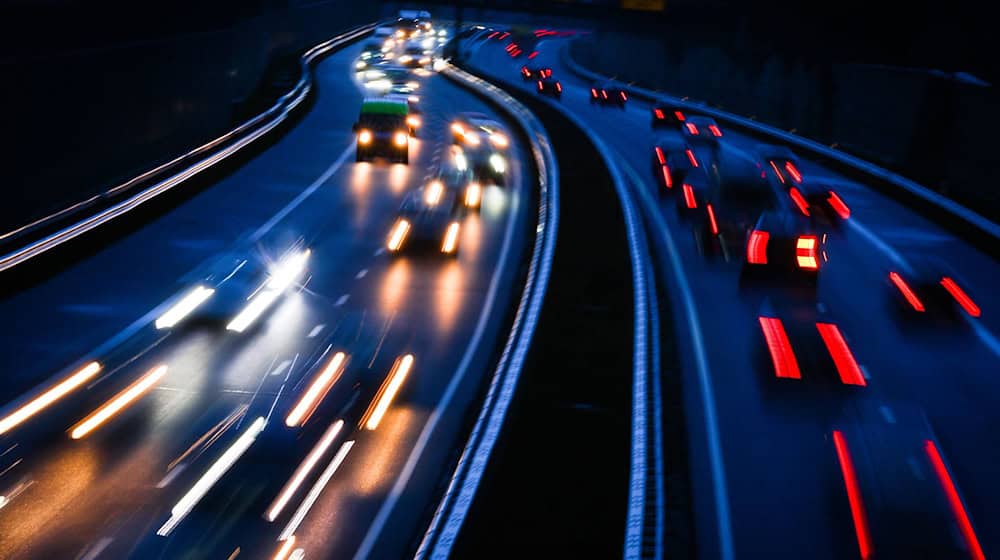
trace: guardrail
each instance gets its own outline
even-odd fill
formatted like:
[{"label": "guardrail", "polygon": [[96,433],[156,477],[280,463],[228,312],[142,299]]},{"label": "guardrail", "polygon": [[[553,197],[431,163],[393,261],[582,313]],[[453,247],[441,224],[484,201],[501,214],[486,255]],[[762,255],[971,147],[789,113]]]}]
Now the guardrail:
[{"label": "guardrail", "polygon": [[[286,121],[313,91],[312,65],[320,58],[368,34],[376,27],[378,23],[371,23],[352,29],[315,46],[304,53],[300,59],[301,75],[294,87],[279,99],[267,110],[223,135],[195,148],[184,154],[104,192],[0,236],[0,245],[17,246],[0,257],[0,272],[13,268],[66,243],[115,219],[168,191],[192,177],[228,158]],[[75,219],[73,224],[58,226]]]},{"label": "guardrail", "polygon": [[[710,107],[705,104],[675,97],[665,93],[636,86],[628,85],[629,92],[632,96],[649,102],[669,104],[712,117],[729,126],[737,128],[756,136],[778,141],[809,152],[826,163],[835,165],[840,170],[849,170],[862,173],[892,188],[883,190],[888,195],[906,199],[915,208],[922,211],[935,221],[944,222],[974,246],[995,257],[1000,255],[1000,225],[918,183],[859,158],[820,143],[756,121]],[[585,68],[573,59],[566,45],[561,50],[561,58],[570,71],[587,80],[601,81],[609,78]]]},{"label": "guardrail", "polygon": [[549,281],[559,222],[559,172],[554,154],[544,127],[530,111],[503,90],[448,63],[442,70],[443,75],[460,85],[474,91],[515,121],[529,142],[539,181],[539,210],[535,241],[524,287],[511,330],[490,383],[482,408],[447,488],[416,553],[416,558],[448,558],[471,505],[504,422],[534,334]]}]

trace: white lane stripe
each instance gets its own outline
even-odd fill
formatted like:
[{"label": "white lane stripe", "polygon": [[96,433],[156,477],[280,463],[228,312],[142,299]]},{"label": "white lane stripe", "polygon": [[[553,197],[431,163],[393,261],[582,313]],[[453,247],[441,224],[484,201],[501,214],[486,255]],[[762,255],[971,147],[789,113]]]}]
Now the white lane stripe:
[{"label": "white lane stripe", "polygon": [[342,294],[335,303],[336,304],[334,305],[338,307],[343,305],[347,302],[349,298],[349,294]]},{"label": "white lane stripe", "polygon": [[499,285],[499,280],[508,266],[508,258],[512,242],[515,221],[513,208],[520,204],[516,201],[511,207],[508,217],[505,235],[499,258],[502,268],[495,269],[477,325],[455,374],[446,388],[444,394],[425,425],[397,480],[369,528],[365,537],[354,557],[355,560],[362,560],[367,558],[378,539],[388,519],[403,493],[432,434],[465,376],[484,332],[494,304]]},{"label": "white lane stripe", "polygon": [[368,273],[368,269],[362,269],[357,273],[355,277],[356,279],[360,279],[364,278],[367,274]]},{"label": "white lane stripe", "polygon": [[325,328],[325,324],[316,325],[308,334],[306,338],[314,338]]},{"label": "white lane stripe", "polygon": [[166,487],[171,484],[178,475],[185,470],[187,466],[185,463],[181,463],[171,470],[156,484],[156,488],[161,489]]},{"label": "white lane stripe", "polygon": [[992,352],[998,356],[1000,356],[1000,340],[984,326],[980,320],[964,315],[967,322],[971,324],[977,336]]},{"label": "white lane stripe", "polygon": [[284,207],[280,210],[252,234],[249,239],[251,243],[258,241],[291,212],[318,190],[343,164],[348,158],[354,149],[354,145],[348,145],[340,156],[328,167],[324,173]]}]

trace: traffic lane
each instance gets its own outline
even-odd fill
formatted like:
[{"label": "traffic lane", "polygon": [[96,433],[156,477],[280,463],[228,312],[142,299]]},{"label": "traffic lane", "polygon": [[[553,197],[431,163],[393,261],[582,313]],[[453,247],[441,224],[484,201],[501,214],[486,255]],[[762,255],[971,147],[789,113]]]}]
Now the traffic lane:
[{"label": "traffic lane", "polygon": [[[971,495],[995,504],[989,478],[981,475],[989,461],[980,461],[972,448],[982,443],[982,424],[976,415],[954,413],[970,409],[976,397],[965,386],[945,397],[940,397],[941,388],[937,386],[936,373],[956,355],[968,356],[960,373],[965,380],[978,380],[989,387],[985,395],[996,394],[988,374],[995,360],[990,347],[969,338],[967,329],[915,341],[900,336],[900,325],[890,311],[893,303],[884,278],[889,255],[884,254],[883,244],[849,230],[844,238],[834,238],[830,250],[833,260],[822,278],[819,302],[833,302],[835,315],[846,333],[853,333],[852,346],[880,389],[876,397],[892,403],[899,395],[906,401],[912,394],[913,374],[926,381],[916,402],[926,403],[932,426],[937,427],[946,454],[950,458],[967,497]],[[880,223],[879,237],[900,236],[907,228],[912,239],[943,241],[950,247],[959,247],[974,271],[979,263],[994,269],[995,263],[892,201],[857,184],[821,172],[821,167],[803,164],[803,172],[829,182],[836,179],[853,187],[848,196],[852,203],[852,221],[859,223]],[[612,137],[615,145],[635,145],[635,127],[648,131],[649,108],[636,104],[628,110],[577,107],[588,118],[604,121],[598,129]],[[748,155],[756,142],[726,130],[726,140]],[[632,150],[626,156],[634,167],[643,170],[648,162],[645,154]],[[732,333],[735,316],[704,332]],[[877,222],[865,211],[874,207],[880,217],[888,214],[883,208],[891,208],[891,222]],[[756,340],[761,338],[752,322],[749,332],[731,337],[739,340]],[[990,511],[972,506],[973,518],[988,518]],[[570,103],[583,103],[587,93],[584,85]],[[827,449],[818,449],[811,460],[830,455],[828,442]],[[958,466],[955,454],[974,458]],[[700,317],[727,317],[718,313],[703,312]],[[867,285],[857,276],[862,270],[868,273]],[[743,317],[754,317],[756,312],[753,308],[744,311]],[[872,320],[871,309],[886,310]],[[685,270],[689,275],[703,282],[704,276]],[[542,63],[556,67],[558,61],[542,59]],[[899,355],[906,355],[905,367],[900,368]],[[830,422],[845,422],[840,416],[832,415]],[[953,441],[957,437],[968,446],[964,449]],[[758,538],[761,532],[756,531],[745,538]],[[714,297],[719,293],[717,289],[703,295]],[[945,428],[953,437],[940,435]],[[719,352],[709,351],[712,361]],[[808,465],[810,461],[799,461],[793,464]],[[727,455],[733,444],[726,442]],[[858,206],[861,211],[854,214],[853,206]],[[573,86],[565,90],[572,95]],[[771,499],[781,495],[770,493]],[[648,133],[650,145],[653,135]]]},{"label": "traffic lane", "polygon": [[356,44],[327,58],[316,67],[317,101],[294,127],[261,153],[210,188],[206,188],[128,236],[115,241],[93,255],[79,261],[57,275],[19,293],[6,294],[0,302],[0,334],[5,350],[0,357],[0,371],[7,372],[7,380],[0,392],[0,401],[7,402],[79,359],[181,289],[180,278],[211,257],[250,234],[309,185],[328,172],[338,156],[354,144],[351,128],[363,95],[346,79],[360,47]]}]

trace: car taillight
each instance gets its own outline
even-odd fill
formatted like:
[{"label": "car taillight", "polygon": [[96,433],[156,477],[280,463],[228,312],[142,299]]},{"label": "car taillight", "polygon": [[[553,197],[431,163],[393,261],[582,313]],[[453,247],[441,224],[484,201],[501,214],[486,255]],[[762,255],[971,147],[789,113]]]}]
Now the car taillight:
[{"label": "car taillight", "polygon": [[789,192],[790,197],[805,217],[811,216],[808,208],[808,204],[798,189],[794,187],[792,187]]},{"label": "car taillight", "polygon": [[606,90],[602,89],[601,92],[603,98],[606,99],[608,98],[608,95]]},{"label": "car taillight", "polygon": [[560,82],[556,82],[556,90],[561,93],[562,89],[561,84]]},{"label": "car taillight", "polygon": [[721,137],[722,133],[718,126],[714,125],[709,125],[709,129],[713,136],[717,137]]},{"label": "car taillight", "polygon": [[543,83],[542,81],[538,81],[537,84],[538,90],[541,91],[543,90]]},{"label": "car taillight", "polygon": [[795,165],[790,161],[786,161],[784,166],[793,179],[797,183],[802,183],[802,176]]},{"label": "car taillight", "polygon": [[796,246],[795,253],[798,266],[803,269],[810,270],[818,270],[819,266],[817,255],[818,238],[811,235],[809,236],[799,236],[796,241]]},{"label": "car taillight", "polygon": [[533,59],[538,55],[538,51],[534,51],[528,55],[528,60]]},{"label": "car taillight", "polygon": [[683,122],[686,120],[684,114],[680,111],[675,111],[674,114],[678,121]]},{"label": "car taillight", "polygon": [[688,158],[693,167],[697,168],[699,165],[694,153],[693,152],[690,148],[689,148],[685,150]]},{"label": "car taillight", "polygon": [[843,336],[836,325],[829,323],[816,323],[817,329],[833,361],[842,382],[846,384],[861,386],[866,386],[866,381],[860,369]]},{"label": "car taillight", "polygon": [[747,247],[747,262],[750,264],[756,264],[767,265],[767,245],[769,238],[769,232],[758,230],[753,230],[749,237]]},{"label": "car taillight", "polygon": [[889,277],[891,281],[899,290],[916,312],[924,312],[925,308],[920,300],[897,272],[890,272]]},{"label": "car taillight", "polygon": [[688,131],[691,135],[698,135],[699,133],[697,126],[692,123],[686,123],[686,127]]},{"label": "car taillight", "polygon": [[672,179],[670,170],[668,166],[664,164],[661,168],[661,170],[664,180],[666,188],[671,189],[672,187]]},{"label": "car taillight", "polygon": [[981,314],[981,310],[967,294],[949,277],[943,277],[940,283],[964,309],[971,317],[979,317]]},{"label": "car taillight", "polygon": [[684,183],[682,186],[686,205],[688,209],[693,209],[697,207],[696,201],[692,186],[690,184]]},{"label": "car taillight", "polygon": [[658,161],[661,165],[665,164],[665,157],[661,148],[662,147],[656,146],[654,149],[655,154]]},{"label": "car taillight", "polygon": [[619,93],[623,101],[625,101],[627,100],[627,96],[626,92],[623,91]]},{"label": "car taillight", "polygon": [[596,98],[598,95],[596,89],[592,88],[591,91],[592,97]]},{"label": "car taillight", "polygon": [[713,235],[719,235],[719,230],[713,208],[711,204],[706,204],[706,209],[709,220],[710,229]]},{"label": "car taillight", "polygon": [[836,193],[832,189],[829,193],[828,202],[841,219],[847,220],[850,216],[850,209]]},{"label": "car taillight", "polygon": [[769,317],[759,317],[759,321],[775,370],[776,377],[785,378],[800,379],[801,375],[798,364],[785,330],[780,319]]},{"label": "car taillight", "polygon": [[664,120],[665,116],[662,110],[660,109],[654,109],[654,117],[658,120]]},{"label": "car taillight", "polygon": [[782,184],[785,184],[785,179],[783,175],[773,160],[770,160],[769,163],[774,171],[776,176]]}]

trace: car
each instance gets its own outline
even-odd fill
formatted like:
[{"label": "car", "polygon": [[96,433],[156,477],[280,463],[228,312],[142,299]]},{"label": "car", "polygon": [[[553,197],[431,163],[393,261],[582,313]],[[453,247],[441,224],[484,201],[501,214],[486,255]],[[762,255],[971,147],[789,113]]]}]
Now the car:
[{"label": "car", "polygon": [[441,180],[433,180],[426,185],[407,194],[400,208],[399,215],[390,230],[385,245],[390,254],[397,255],[407,252],[432,252],[455,257],[458,253],[460,228],[459,213],[461,206],[456,190],[447,188]]},{"label": "car", "polygon": [[763,144],[756,147],[757,154],[766,172],[771,174],[782,185],[786,187],[803,184],[803,177],[799,169],[798,158],[788,147]]},{"label": "car", "polygon": [[713,118],[701,116],[692,116],[686,119],[681,129],[682,134],[689,143],[704,143],[717,144],[723,133]]},{"label": "car", "polygon": [[561,98],[562,88],[560,81],[550,77],[551,78],[538,79],[536,85],[536,89],[539,94],[546,95],[558,98]]},{"label": "car", "polygon": [[528,66],[526,65],[521,67],[520,73],[524,81],[543,79],[552,77],[552,69],[547,67],[535,66]]},{"label": "car", "polygon": [[679,129],[686,120],[686,115],[684,111],[678,107],[663,105],[657,105],[651,111],[651,127],[655,129],[658,128],[672,128]]},{"label": "car", "polygon": [[969,290],[967,282],[943,260],[921,253],[913,252],[906,254],[907,269],[898,269],[888,272],[888,282],[899,311],[914,318],[921,318],[928,321],[945,322],[952,322],[963,316],[970,318],[979,318],[982,312]]},{"label": "car", "polygon": [[615,105],[624,108],[628,98],[628,93],[623,87],[613,82],[599,82],[592,85],[590,91],[590,101],[592,104],[605,105]]},{"label": "car", "polygon": [[832,430],[825,442],[830,461],[823,461],[833,473],[819,475],[831,483],[831,496],[840,496],[829,504],[830,514],[842,517],[853,529],[853,545],[861,558],[986,558],[962,493],[960,471],[953,471],[945,455],[946,446],[939,442],[923,408],[903,400],[879,398],[875,403],[872,399],[856,400],[834,417]]},{"label": "car", "polygon": [[202,281],[181,294],[153,324],[159,330],[173,330],[207,326],[213,328],[224,326],[227,331],[241,333],[249,330],[259,323],[262,316],[279,301],[298,286],[308,266],[311,254],[310,249],[294,246],[272,262],[268,262],[253,251],[227,253],[209,265],[202,275]]},{"label": "car", "polygon": [[356,162],[371,161],[377,157],[385,157],[391,161],[408,164],[409,133],[407,121],[408,111],[407,102],[386,98],[370,98],[363,101],[358,120],[353,127],[357,136],[356,145]]},{"label": "car", "polygon": [[777,210],[763,212],[748,236],[744,256],[744,272],[748,274],[765,275],[777,275],[788,279],[790,275],[815,279],[828,258],[825,249],[827,234],[816,229],[810,221],[798,215]]},{"label": "car", "polygon": [[788,186],[788,194],[798,211],[803,215],[821,223],[832,225],[837,225],[850,218],[851,212],[849,207],[841,196],[832,188],[813,181],[810,181],[793,186]]},{"label": "car", "polygon": [[664,191],[668,191],[681,182],[690,170],[700,165],[692,149],[681,140],[673,136],[660,136],[654,143],[652,151],[652,167],[654,178]]},{"label": "car", "polygon": [[395,30],[390,26],[382,25],[375,28],[373,32],[373,38],[378,40],[383,41],[392,37]]},{"label": "car", "polygon": [[774,377],[781,380],[801,381],[805,375],[816,382],[835,379],[844,385],[855,387],[866,387],[867,379],[848,343],[848,339],[837,324],[830,318],[827,312],[818,310],[812,305],[784,304],[780,310],[769,300],[765,300],[758,312],[757,321],[762,337],[758,350],[764,363],[770,360],[770,368]]},{"label": "car", "polygon": [[494,119],[483,113],[475,112],[462,112],[454,117],[450,126],[453,143],[464,146],[468,150],[474,150],[486,145],[497,150],[506,150],[509,145],[510,139],[502,125]]},{"label": "car", "polygon": [[398,58],[399,65],[400,64],[407,68],[420,68],[429,65],[432,61],[431,57],[424,52],[424,48],[419,46],[408,46]]}]

